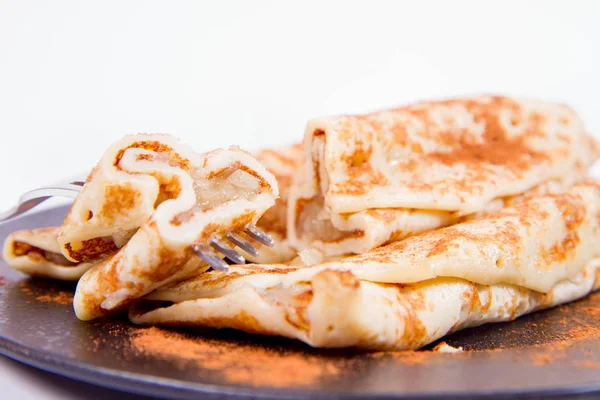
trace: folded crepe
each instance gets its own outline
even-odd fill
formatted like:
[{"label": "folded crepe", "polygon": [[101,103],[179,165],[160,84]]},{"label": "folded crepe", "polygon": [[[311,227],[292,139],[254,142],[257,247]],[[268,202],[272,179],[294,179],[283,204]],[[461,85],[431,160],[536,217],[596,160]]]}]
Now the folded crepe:
[{"label": "folded crepe", "polygon": [[278,195],[277,181],[252,155],[237,148],[215,150],[204,154],[195,153],[172,137],[164,135],[130,135],[112,145],[92,171],[61,227],[58,242],[65,257],[74,262],[84,262],[101,258],[79,281],[74,299],[74,306],[77,317],[84,320],[92,319],[125,306],[128,302],[149,292],[163,284],[209,268],[193,252],[194,244],[208,244],[212,237],[223,237],[230,231],[242,231],[247,224],[254,224],[274,203]]},{"label": "folded crepe", "polygon": [[290,189],[288,213],[288,236],[290,243],[298,249],[315,248],[327,255],[350,253],[361,254],[381,245],[495,210],[530,196],[561,191],[583,178],[586,170],[599,155],[599,148],[593,139],[586,134],[582,122],[571,109],[563,105],[540,101],[484,96],[469,98],[429,102],[363,115],[320,118],[309,122],[305,130],[304,148],[306,158],[304,176]]},{"label": "folded crepe", "polygon": [[73,262],[64,257],[57,241],[59,227],[51,227],[29,230],[22,230],[11,233],[4,242],[3,253],[3,258],[8,265],[19,271],[29,275],[44,278],[72,281],[78,280],[94,263],[84,262],[79,263]]},{"label": "folded crepe", "polygon": [[262,150],[254,155],[259,162],[270,172],[274,175],[277,181],[279,190],[279,197],[276,201],[274,206],[267,211],[257,222],[257,226],[267,233],[274,239],[275,245],[271,248],[263,248],[257,257],[242,252],[248,260],[258,263],[279,263],[286,262],[298,255],[287,239],[287,217],[288,193],[295,175],[302,171],[304,156],[302,143],[281,148]]},{"label": "folded crepe", "polygon": [[137,324],[193,325],[221,328],[230,327],[250,332],[295,338],[317,347],[357,347],[375,349],[416,349],[456,330],[489,322],[511,320],[523,314],[564,303],[584,296],[600,286],[600,182],[586,181],[559,195],[550,195],[529,199],[485,217],[411,237],[365,254],[310,267],[300,268],[284,265],[262,265],[235,267],[228,274],[212,271],[182,282],[165,286],[152,293],[130,309],[130,319]]}]

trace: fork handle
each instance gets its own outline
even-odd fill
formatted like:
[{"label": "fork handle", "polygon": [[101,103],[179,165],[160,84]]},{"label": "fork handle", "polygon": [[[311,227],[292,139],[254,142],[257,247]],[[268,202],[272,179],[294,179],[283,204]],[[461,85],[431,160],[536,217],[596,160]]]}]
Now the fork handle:
[{"label": "fork handle", "polygon": [[18,205],[9,210],[0,213],[0,222],[3,222],[15,218],[37,206],[51,197],[60,197],[75,198],[81,189],[81,186],[77,184],[70,184],[59,187],[49,187],[37,189],[27,192],[20,197]]}]

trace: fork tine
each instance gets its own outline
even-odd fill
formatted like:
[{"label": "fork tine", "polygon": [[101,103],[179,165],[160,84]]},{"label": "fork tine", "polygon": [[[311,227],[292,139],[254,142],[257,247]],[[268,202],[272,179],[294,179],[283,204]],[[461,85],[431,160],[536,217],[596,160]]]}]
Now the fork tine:
[{"label": "fork tine", "polygon": [[251,244],[245,240],[240,236],[233,232],[231,232],[226,235],[227,239],[245,251],[253,256],[258,256],[258,250]]},{"label": "fork tine", "polygon": [[245,260],[244,257],[237,253],[233,248],[223,241],[215,238],[211,239],[211,244],[216,250],[224,255],[231,261],[236,264],[245,264]]},{"label": "fork tine", "polygon": [[255,239],[259,242],[269,247],[274,247],[274,240],[266,233],[254,225],[248,224],[245,228],[245,232],[251,237]]},{"label": "fork tine", "polygon": [[223,271],[228,271],[229,268],[226,262],[219,257],[208,247],[204,245],[194,245],[192,248],[196,255],[201,259],[211,266],[213,269]]}]

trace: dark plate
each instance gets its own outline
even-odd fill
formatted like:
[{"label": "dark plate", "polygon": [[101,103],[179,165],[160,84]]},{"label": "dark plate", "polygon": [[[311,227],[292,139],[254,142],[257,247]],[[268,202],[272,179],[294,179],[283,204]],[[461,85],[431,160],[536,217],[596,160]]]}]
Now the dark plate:
[{"label": "dark plate", "polygon": [[[71,378],[131,392],[175,398],[197,398],[201,395],[227,395],[258,398],[362,398],[368,396],[378,398],[523,396],[600,395],[600,329],[597,325],[600,312],[600,293],[568,305],[530,315],[509,323],[491,324],[457,333],[445,339],[451,346],[464,346],[465,353],[445,354],[431,351],[367,353],[347,350],[316,350],[292,340],[255,336],[229,330],[187,330],[170,333],[156,328],[136,328],[123,317],[88,323],[78,321],[73,314],[70,302],[75,286],[25,278],[2,263],[0,267],[0,352],[27,364]],[[62,207],[27,216],[0,227],[0,240],[13,230],[59,224],[66,210]]]}]

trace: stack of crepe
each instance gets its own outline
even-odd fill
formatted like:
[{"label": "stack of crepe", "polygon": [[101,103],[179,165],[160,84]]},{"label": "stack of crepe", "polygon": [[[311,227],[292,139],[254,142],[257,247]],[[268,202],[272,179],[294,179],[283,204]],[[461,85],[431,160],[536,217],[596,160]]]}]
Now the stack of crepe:
[{"label": "stack of crepe", "polygon": [[[461,328],[509,319],[581,298],[600,286],[600,183],[585,177],[600,151],[573,110],[563,105],[541,101],[484,96],[424,103],[363,115],[320,118],[308,122],[303,144],[276,150],[264,150],[252,156],[238,149],[219,150],[203,155],[195,154],[167,137],[129,137],[114,145],[95,168],[61,228],[15,233],[5,242],[4,258],[23,272],[61,279],[77,279],[82,273],[74,299],[78,318],[91,319],[126,308],[133,323],[237,328],[252,333],[292,337],[318,347],[354,347],[374,349],[416,349]],[[249,222],[255,223],[277,240],[274,249],[262,248],[258,257],[245,256],[254,263],[232,266],[228,272],[211,270],[191,254],[192,243],[236,229]],[[244,186],[235,179],[210,179],[222,173],[223,168],[247,173]]]}]

